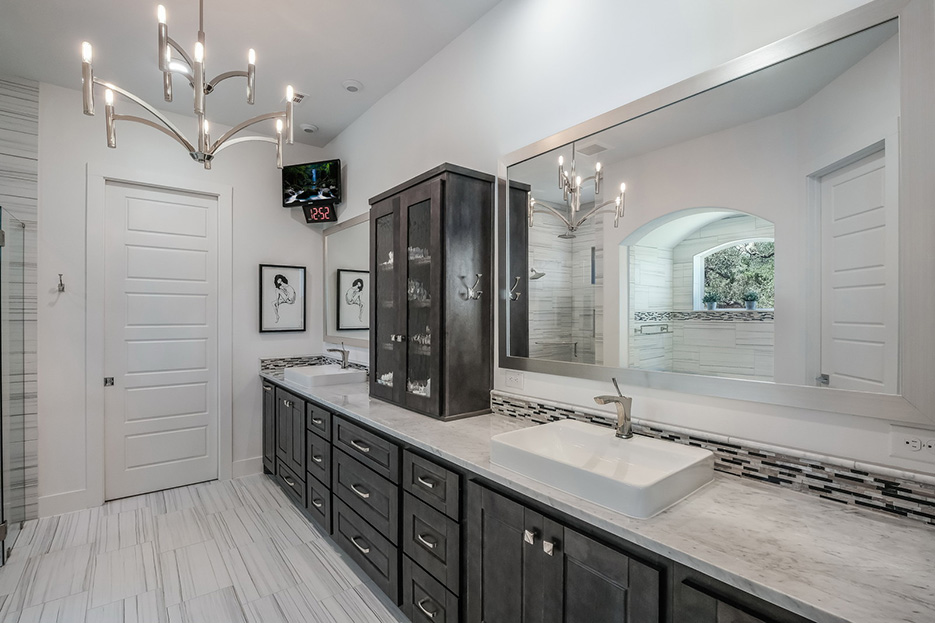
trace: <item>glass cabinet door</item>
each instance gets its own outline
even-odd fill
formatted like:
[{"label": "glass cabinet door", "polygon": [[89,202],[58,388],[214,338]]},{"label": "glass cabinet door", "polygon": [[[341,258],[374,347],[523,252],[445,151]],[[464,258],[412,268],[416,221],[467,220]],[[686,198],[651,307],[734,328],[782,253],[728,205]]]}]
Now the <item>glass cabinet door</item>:
[{"label": "glass cabinet door", "polygon": [[441,182],[437,181],[413,189],[403,195],[403,224],[406,234],[406,328],[407,342],[405,392],[404,403],[410,408],[435,415],[439,413],[441,389],[440,384],[441,357],[440,359],[442,292],[441,285],[442,265],[439,224],[441,216]]},{"label": "glass cabinet door", "polygon": [[[371,347],[374,351],[373,380],[373,392],[376,396],[397,401],[401,395],[399,388],[405,385],[404,373],[402,364],[405,353],[405,338],[402,329],[400,302],[399,290],[401,279],[405,267],[403,259],[398,256],[397,243],[399,232],[399,212],[391,209],[374,219],[373,246],[375,272],[373,276],[374,290],[374,317]],[[380,208],[379,203],[374,209]]]}]

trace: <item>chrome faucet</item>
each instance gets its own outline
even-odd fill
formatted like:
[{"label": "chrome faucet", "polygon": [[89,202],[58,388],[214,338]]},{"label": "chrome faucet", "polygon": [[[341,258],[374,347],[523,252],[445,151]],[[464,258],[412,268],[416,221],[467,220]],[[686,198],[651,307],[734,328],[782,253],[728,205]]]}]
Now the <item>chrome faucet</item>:
[{"label": "chrome faucet", "polygon": [[327,352],[332,353],[341,353],[342,357],[341,368],[346,369],[348,368],[349,350],[345,348],[343,341],[341,344],[341,348],[331,348],[327,349]]},{"label": "chrome faucet", "polygon": [[616,379],[612,378],[613,383],[618,395],[617,396],[609,395],[596,396],[594,399],[598,405],[614,404],[617,410],[618,418],[616,426],[616,437],[624,439],[632,438],[631,414],[632,398],[623,396],[620,390]]}]

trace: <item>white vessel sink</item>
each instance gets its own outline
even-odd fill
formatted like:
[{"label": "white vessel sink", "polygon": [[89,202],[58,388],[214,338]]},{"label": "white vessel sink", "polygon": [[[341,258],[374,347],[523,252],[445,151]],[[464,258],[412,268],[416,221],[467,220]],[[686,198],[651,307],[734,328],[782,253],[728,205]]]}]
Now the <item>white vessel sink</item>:
[{"label": "white vessel sink", "polygon": [[318,386],[363,382],[367,380],[367,371],[349,368],[343,369],[338,365],[329,365],[307,366],[287,367],[284,371],[284,380],[309,389]]},{"label": "white vessel sink", "polygon": [[491,438],[491,459],[493,463],[533,479],[634,518],[649,518],[684,498],[713,479],[714,456],[709,450],[636,435],[630,439],[617,439],[613,429],[573,420],[562,420],[525,429],[500,434]]}]

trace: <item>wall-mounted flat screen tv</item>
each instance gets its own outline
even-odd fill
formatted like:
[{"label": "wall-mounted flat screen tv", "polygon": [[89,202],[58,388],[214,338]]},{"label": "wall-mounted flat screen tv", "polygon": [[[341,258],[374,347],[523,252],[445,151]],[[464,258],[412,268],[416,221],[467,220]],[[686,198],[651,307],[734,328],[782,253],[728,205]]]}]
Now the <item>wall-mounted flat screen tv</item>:
[{"label": "wall-mounted flat screen tv", "polygon": [[284,166],[282,170],[283,207],[299,207],[310,204],[337,204],[341,202],[341,163],[339,159],[326,161]]}]

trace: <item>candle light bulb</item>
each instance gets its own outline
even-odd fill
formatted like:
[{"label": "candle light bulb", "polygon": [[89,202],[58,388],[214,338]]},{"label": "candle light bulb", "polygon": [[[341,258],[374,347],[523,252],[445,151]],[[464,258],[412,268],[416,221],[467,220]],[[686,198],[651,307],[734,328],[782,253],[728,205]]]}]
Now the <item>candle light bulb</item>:
[{"label": "candle light bulb", "polygon": [[107,106],[112,106],[114,102],[114,92],[110,89],[105,89],[105,102]]},{"label": "candle light bulb", "polygon": [[581,176],[577,176],[575,182],[576,180],[576,188],[580,188],[582,181],[582,180]]},{"label": "candle light bulb", "polygon": [[204,45],[200,42],[196,42],[194,50],[194,58],[195,62],[200,63],[204,62],[204,56],[205,52]]},{"label": "candle light bulb", "polygon": [[89,63],[92,61],[92,47],[90,43],[86,41],[81,44],[82,58],[84,62]]},{"label": "candle light bulb", "polygon": [[564,158],[563,156],[559,156],[558,162],[559,162],[560,167],[564,165]]},{"label": "candle light bulb", "polygon": [[626,189],[626,184],[621,182],[620,189],[621,194],[625,193]]},{"label": "candle light bulb", "polygon": [[251,65],[255,65],[256,63],[256,55],[255,50],[251,48],[251,49],[248,50],[248,64]]},{"label": "candle light bulb", "polygon": [[294,98],[294,90],[292,85],[288,85],[286,91],[286,100],[287,102],[291,102]]},{"label": "candle light bulb", "polygon": [[597,162],[595,166],[595,168],[596,172],[600,172],[602,167],[601,163],[599,162]]},{"label": "candle light bulb", "polygon": [[283,130],[283,123],[282,119],[277,119],[276,122],[276,130],[277,134],[281,134]]},{"label": "candle light bulb", "polygon": [[157,19],[160,24],[166,24],[167,20],[166,8],[162,5],[157,5]]}]

